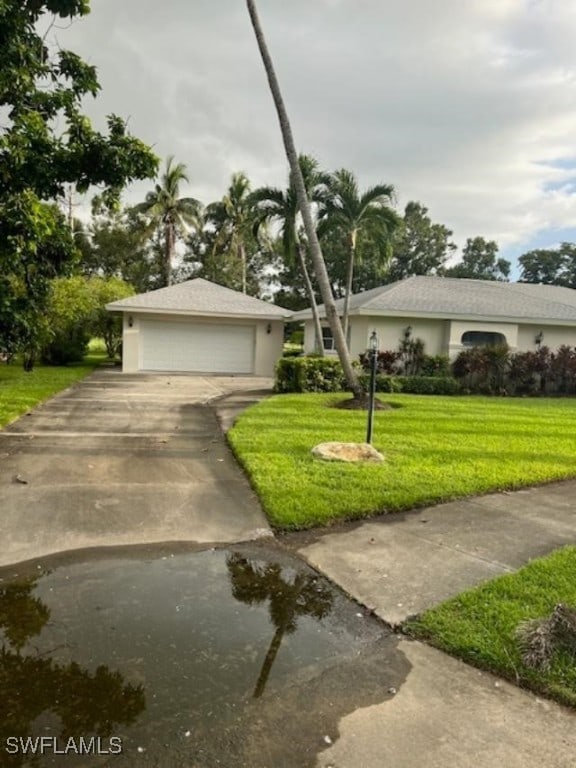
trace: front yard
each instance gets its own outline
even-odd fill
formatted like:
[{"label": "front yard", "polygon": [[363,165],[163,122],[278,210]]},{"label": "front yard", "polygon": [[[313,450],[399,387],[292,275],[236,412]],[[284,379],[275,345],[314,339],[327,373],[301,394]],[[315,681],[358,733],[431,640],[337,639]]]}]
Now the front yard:
[{"label": "front yard", "polygon": [[381,395],[381,399],[394,405],[394,409],[375,413],[374,444],[386,457],[385,464],[351,464],[325,462],[313,458],[309,450],[318,443],[332,440],[358,442],[365,440],[366,413],[328,407],[344,397],[340,395],[278,395],[259,403],[242,414],[229,434],[230,444],[246,470],[273,525],[281,529],[298,529],[441,502],[450,499],[547,482],[576,476],[576,399],[516,399],[398,395]]}]

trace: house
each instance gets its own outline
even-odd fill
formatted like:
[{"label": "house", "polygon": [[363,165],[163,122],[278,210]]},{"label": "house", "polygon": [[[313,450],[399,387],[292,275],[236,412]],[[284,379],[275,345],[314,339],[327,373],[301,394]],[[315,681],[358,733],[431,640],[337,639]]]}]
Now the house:
[{"label": "house", "polygon": [[[572,346],[576,344],[576,290],[550,285],[485,281],[427,276],[416,276],[352,296],[350,301],[348,342],[353,358],[367,349],[369,336],[374,329],[378,334],[380,350],[395,350],[408,328],[412,337],[424,340],[426,355],[447,354],[453,359],[464,347],[505,342],[513,351],[535,350],[540,343],[554,349],[564,344]],[[293,313],[292,320],[303,320],[305,325],[305,352],[313,352],[315,336],[311,310]],[[333,348],[333,340],[322,305],[319,309],[322,319],[324,347],[329,353]],[[343,299],[337,301],[337,308],[342,311]]]},{"label": "house", "polygon": [[123,372],[130,373],[142,371],[187,372],[272,376],[277,359],[282,355],[284,321],[292,314],[288,311],[272,304],[202,279],[198,278],[178,284],[112,302],[106,306],[107,311],[123,313]]}]

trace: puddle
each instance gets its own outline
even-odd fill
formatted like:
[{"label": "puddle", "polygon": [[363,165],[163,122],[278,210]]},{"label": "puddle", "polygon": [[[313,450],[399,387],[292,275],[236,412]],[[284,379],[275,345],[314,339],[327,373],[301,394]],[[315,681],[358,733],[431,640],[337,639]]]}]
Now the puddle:
[{"label": "puddle", "polygon": [[[408,660],[396,649],[396,638],[297,558],[267,546],[256,545],[143,559],[111,557],[55,567],[34,578],[0,581],[0,766],[154,766],[174,768],[304,768],[315,764],[317,754],[338,737],[338,721],[354,709],[381,702],[399,689],[409,670]],[[27,755],[20,739],[28,739]]]}]

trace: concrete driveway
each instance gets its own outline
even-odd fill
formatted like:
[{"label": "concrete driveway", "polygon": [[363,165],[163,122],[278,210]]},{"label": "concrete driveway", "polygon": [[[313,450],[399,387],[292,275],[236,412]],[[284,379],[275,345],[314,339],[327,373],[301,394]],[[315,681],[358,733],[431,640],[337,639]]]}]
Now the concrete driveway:
[{"label": "concrete driveway", "polygon": [[115,369],[100,370],[0,431],[0,566],[79,548],[180,541],[203,543],[237,542],[271,534],[257,499],[230,452],[214,408],[207,404],[214,399],[230,394],[230,406],[223,406],[223,418],[228,426],[239,407],[258,399],[271,385],[271,380],[252,377],[207,377],[187,375],[124,375]]}]

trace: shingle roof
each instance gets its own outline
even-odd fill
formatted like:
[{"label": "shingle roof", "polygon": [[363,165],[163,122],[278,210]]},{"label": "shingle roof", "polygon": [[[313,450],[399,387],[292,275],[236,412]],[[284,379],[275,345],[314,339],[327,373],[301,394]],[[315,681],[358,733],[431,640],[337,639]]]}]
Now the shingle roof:
[{"label": "shingle roof", "polygon": [[201,278],[196,278],[185,282],[112,302],[105,307],[112,311],[143,311],[222,316],[237,316],[268,319],[289,317],[291,312],[278,306],[219,285]]},{"label": "shingle roof", "polygon": [[[417,276],[352,296],[350,302],[350,314],[375,315],[397,314],[419,316],[503,318],[524,321],[552,321],[576,323],[576,290],[555,286],[438,277],[434,276]],[[310,309],[293,314],[293,320],[307,319],[311,316]],[[343,300],[338,300],[336,304],[339,311],[343,309]],[[323,304],[319,309],[323,314]]]}]

